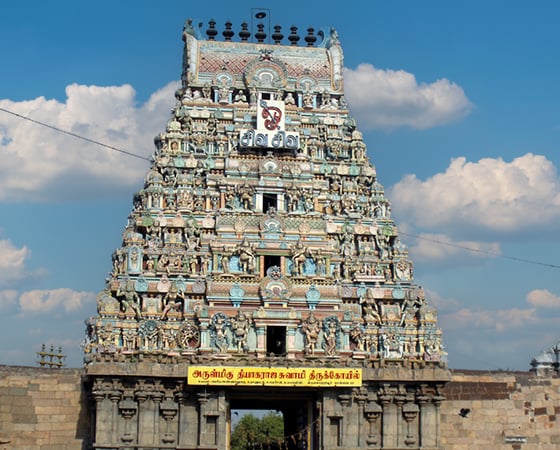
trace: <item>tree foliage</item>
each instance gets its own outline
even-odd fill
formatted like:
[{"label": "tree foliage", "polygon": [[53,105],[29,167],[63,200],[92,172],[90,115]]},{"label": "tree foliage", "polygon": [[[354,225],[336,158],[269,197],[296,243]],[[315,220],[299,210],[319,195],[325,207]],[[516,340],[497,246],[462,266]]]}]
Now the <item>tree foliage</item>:
[{"label": "tree foliage", "polygon": [[283,440],[284,434],[283,414],[271,411],[261,418],[258,418],[251,414],[244,415],[237,424],[233,430],[231,437],[231,450],[261,449],[277,449]]}]

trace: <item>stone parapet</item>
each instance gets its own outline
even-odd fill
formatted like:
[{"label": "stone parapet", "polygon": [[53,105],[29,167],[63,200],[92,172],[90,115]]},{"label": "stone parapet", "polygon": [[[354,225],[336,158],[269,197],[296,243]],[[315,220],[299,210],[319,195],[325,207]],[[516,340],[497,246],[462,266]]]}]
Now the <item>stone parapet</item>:
[{"label": "stone parapet", "polygon": [[87,410],[86,393],[82,386],[83,371],[79,369],[54,369],[13,366],[0,366],[0,449],[53,450],[81,450],[89,440],[90,425]]},{"label": "stone parapet", "polygon": [[452,378],[443,390],[447,400],[441,406],[441,431],[443,448],[456,450],[509,449],[529,449],[550,450],[560,448],[560,433],[558,425],[560,410],[560,378],[554,374],[541,377],[529,372],[493,372],[471,371],[451,371]]}]

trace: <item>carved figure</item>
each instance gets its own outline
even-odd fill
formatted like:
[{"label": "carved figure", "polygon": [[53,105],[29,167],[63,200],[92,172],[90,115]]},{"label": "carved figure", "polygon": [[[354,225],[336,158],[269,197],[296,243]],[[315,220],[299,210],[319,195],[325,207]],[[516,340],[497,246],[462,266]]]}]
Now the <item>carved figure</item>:
[{"label": "carved figure", "polygon": [[253,202],[254,188],[246,182],[237,188],[237,193],[239,200],[240,205],[245,209],[251,210],[253,207]]},{"label": "carved figure", "polygon": [[305,350],[306,354],[314,354],[318,340],[319,334],[321,330],[319,321],[315,316],[313,312],[310,313],[306,320],[302,322],[302,330],[305,335],[306,339]]},{"label": "carved figure", "polygon": [[238,246],[237,250],[239,257],[239,261],[242,271],[248,273],[252,273],[254,268],[254,262],[255,256],[253,246],[244,238],[242,242]]},{"label": "carved figure", "polygon": [[229,257],[227,254],[223,254],[221,258],[221,263],[222,271],[224,274],[228,274],[229,272]]},{"label": "carved figure", "polygon": [[232,317],[230,320],[234,341],[237,347],[237,351],[241,353],[248,351],[247,341],[249,329],[251,323],[250,319],[246,314],[239,310],[236,316]]},{"label": "carved figure", "polygon": [[116,293],[117,297],[121,297],[121,303],[122,311],[126,313],[127,311],[132,310],[135,314],[135,318],[141,318],[142,316],[140,305],[140,298],[136,291],[134,286],[134,282],[130,280],[126,282],[124,290],[120,285]]},{"label": "carved figure", "polygon": [[362,305],[362,310],[364,318],[367,322],[371,322],[379,324],[383,323],[380,315],[379,308],[374,297],[372,288],[367,288],[364,296],[360,298],[360,302]]},{"label": "carved figure", "polygon": [[166,318],[168,313],[171,311],[181,312],[183,308],[184,297],[184,293],[180,293],[175,282],[172,282],[169,290],[165,296],[163,300],[164,306],[161,316],[162,320]]},{"label": "carved figure", "polygon": [[358,322],[354,322],[351,329],[349,334],[351,340],[359,351],[365,351],[365,339],[364,335],[365,335],[362,324]]},{"label": "carved figure", "polygon": [[334,315],[325,319],[323,323],[324,339],[324,348],[326,356],[336,356],[338,353],[338,335],[340,327],[338,320]]},{"label": "carved figure", "polygon": [[217,313],[211,318],[210,331],[212,340],[214,345],[216,349],[219,353],[224,353],[228,350],[229,342],[227,332],[228,321],[226,316],[222,313]]},{"label": "carved figure", "polygon": [[305,262],[307,258],[308,250],[303,244],[300,240],[291,248],[291,259],[293,264],[292,269],[292,273],[295,275],[303,275],[303,267]]}]

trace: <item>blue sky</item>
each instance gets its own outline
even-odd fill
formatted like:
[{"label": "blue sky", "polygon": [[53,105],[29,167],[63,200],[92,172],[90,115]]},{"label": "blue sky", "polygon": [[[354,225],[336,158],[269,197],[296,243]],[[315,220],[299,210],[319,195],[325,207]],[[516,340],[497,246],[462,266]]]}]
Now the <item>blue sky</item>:
[{"label": "blue sky", "polygon": [[[181,71],[183,21],[190,17],[206,22],[213,17],[221,30],[228,19],[238,31],[242,21],[250,21],[252,8],[270,9],[271,25],[298,26],[302,37],[307,27],[336,27],[344,50],[345,88],[349,103],[392,204],[394,216],[415,261],[415,276],[438,309],[451,368],[528,370],[531,358],[560,340],[560,283],[559,278],[560,168],[560,61],[558,57],[560,6],[557,1],[392,1],[349,2],[352,7],[333,8],[320,1],[246,2],[124,1],[58,2],[3,2],[0,6],[0,107],[145,157],[153,151],[153,138],[167,123]],[[95,313],[95,299],[111,269],[111,252],[118,247],[135,191],[141,188],[148,163],[56,132],[0,111],[0,364],[34,365],[42,343],[63,347],[68,366],[80,367],[84,320]]]}]

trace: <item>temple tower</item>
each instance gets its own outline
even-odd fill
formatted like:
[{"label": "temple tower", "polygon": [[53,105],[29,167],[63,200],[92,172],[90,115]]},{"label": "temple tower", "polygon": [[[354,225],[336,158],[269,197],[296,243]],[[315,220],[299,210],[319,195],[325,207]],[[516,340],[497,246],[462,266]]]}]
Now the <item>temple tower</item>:
[{"label": "temple tower", "polygon": [[306,30],[302,39],[294,26],[284,36],[279,25],[269,37],[262,22],[252,33],[244,22],[237,34],[228,21],[220,35],[213,20],[206,29],[188,19],[183,30],[184,50],[182,81],[166,130],[156,137],[152,163],[142,188],[135,196],[121,246],[113,255],[113,271],[97,300],[98,314],[87,321],[86,370],[94,415],[94,449],[228,449],[232,408],[269,408],[284,412],[285,439],[276,449],[439,448],[439,406],[444,399],[440,390],[449,379],[436,312],[429,304],[421,287],[414,283],[412,263],[391,216],[391,207],[343,95],[343,53],[335,30]]}]

